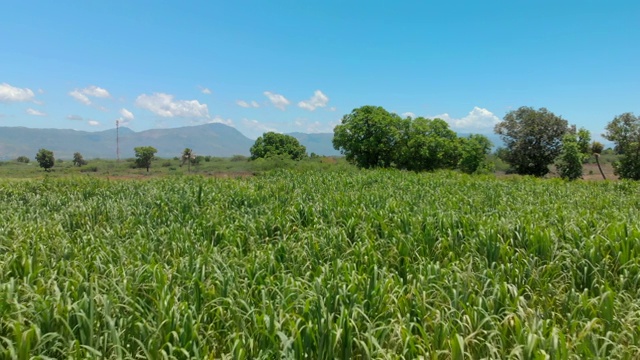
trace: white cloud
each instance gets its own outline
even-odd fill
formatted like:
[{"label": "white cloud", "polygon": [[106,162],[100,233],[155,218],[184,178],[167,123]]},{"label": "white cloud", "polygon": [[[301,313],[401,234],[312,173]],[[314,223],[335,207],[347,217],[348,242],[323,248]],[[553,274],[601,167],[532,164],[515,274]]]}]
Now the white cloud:
[{"label": "white cloud", "polygon": [[40,88],[36,91],[40,94],[43,94],[45,91],[42,89]]},{"label": "white cloud", "polygon": [[122,119],[127,120],[129,121],[134,119],[134,117],[133,113],[128,110],[124,108],[123,107],[120,111],[120,113],[122,117]]},{"label": "white cloud", "polygon": [[246,136],[250,138],[255,139],[260,136],[266,132],[281,132],[272,126],[272,125],[259,122],[258,120],[252,119],[243,118],[241,122],[242,128],[242,133],[246,135]]},{"label": "white cloud", "polygon": [[76,89],[76,90],[70,92],[69,95],[79,101],[85,104],[86,105],[90,105],[91,103],[90,99],[85,95]]},{"label": "white cloud", "polygon": [[336,107],[330,107],[329,110],[333,112],[337,110]]},{"label": "white cloud", "polygon": [[329,102],[329,98],[319,90],[316,90],[313,96],[308,100],[304,101],[300,101],[298,104],[299,107],[307,110],[312,111],[319,107],[326,107],[327,103]]},{"label": "white cloud", "polygon": [[290,101],[280,94],[276,94],[268,91],[265,91],[263,94],[268,98],[275,107],[280,109],[284,111],[286,107],[286,106],[290,104]]},{"label": "white cloud", "polygon": [[106,98],[111,96],[109,92],[106,89],[98,87],[94,85],[93,85],[81,90],[84,95],[101,98]]},{"label": "white cloud", "polygon": [[201,91],[204,94],[210,94],[213,92],[208,88],[202,88]]},{"label": "white cloud", "polygon": [[86,105],[91,105],[92,103],[89,97],[103,98],[107,98],[111,96],[109,92],[106,89],[93,85],[90,86],[83,89],[75,89],[69,93],[70,96],[77,100]]},{"label": "white cloud", "polygon": [[205,117],[209,117],[208,106],[200,103],[196,100],[175,100],[173,95],[162,93],[155,93],[151,95],[142,94],[137,98],[135,103],[138,107],[146,109],[162,117],[200,118]]},{"label": "white cloud", "polygon": [[401,114],[401,116],[404,118],[410,117],[412,118],[416,118],[416,114],[411,112],[406,112]]},{"label": "white cloud", "polygon": [[82,117],[78,115],[68,115],[66,118],[69,120],[79,121],[83,120],[83,117]]},{"label": "white cloud", "polygon": [[295,127],[300,131],[307,133],[330,133],[334,131],[335,126],[339,124],[339,121],[331,121],[327,122],[315,121],[311,121],[305,118],[296,118],[294,122]]},{"label": "white cloud", "polygon": [[475,106],[466,117],[457,119],[452,117],[446,113],[433,117],[436,118],[440,118],[446,121],[455,130],[486,132],[491,132],[496,124],[500,122],[499,118],[489,110]]},{"label": "white cloud", "polygon": [[246,101],[242,100],[237,100],[236,103],[239,106],[245,108],[250,108],[250,107],[254,108],[258,108],[261,106],[255,101],[251,101],[250,103]]},{"label": "white cloud", "polygon": [[93,120],[89,120],[88,123],[91,126],[98,126],[101,124],[97,121]]},{"label": "white cloud", "polygon": [[45,113],[38,110],[32,108],[28,108],[27,110],[26,108],[26,113],[30,115],[37,116],[46,116],[46,114]]},{"label": "white cloud", "polygon": [[14,87],[5,82],[0,85],[0,102],[21,102],[32,101],[35,95],[31,89],[27,88],[22,88]]},{"label": "white cloud", "polygon": [[207,123],[219,123],[230,126],[233,126],[233,122],[232,119],[225,119],[218,115],[217,115],[213,118],[208,120]]}]

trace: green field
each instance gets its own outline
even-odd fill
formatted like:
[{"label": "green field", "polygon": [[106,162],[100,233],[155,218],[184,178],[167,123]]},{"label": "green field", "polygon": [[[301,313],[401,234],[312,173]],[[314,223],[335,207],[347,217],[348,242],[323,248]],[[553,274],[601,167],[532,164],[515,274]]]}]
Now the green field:
[{"label": "green field", "polygon": [[261,359],[295,358],[318,359],[421,358],[430,359],[529,359],[640,358],[640,185],[628,182],[573,182],[520,178],[473,177],[451,172],[420,174],[396,171],[277,171],[254,177],[232,179],[192,176],[153,178],[146,181],[79,177],[0,181],[0,359],[129,358],[172,359],[207,358]]}]

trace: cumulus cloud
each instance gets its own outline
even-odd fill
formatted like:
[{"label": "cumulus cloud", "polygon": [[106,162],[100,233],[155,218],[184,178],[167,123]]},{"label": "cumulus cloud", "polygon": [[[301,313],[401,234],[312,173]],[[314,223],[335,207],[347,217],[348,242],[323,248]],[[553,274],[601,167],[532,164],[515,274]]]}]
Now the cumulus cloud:
[{"label": "cumulus cloud", "polygon": [[103,98],[107,98],[111,96],[109,92],[106,89],[93,85],[90,86],[83,89],[75,89],[68,94],[78,101],[86,105],[91,105],[92,103],[89,97]]},{"label": "cumulus cloud", "polygon": [[81,90],[84,95],[101,98],[105,98],[110,97],[110,93],[105,89],[93,85]]},{"label": "cumulus cloud", "polygon": [[307,110],[312,111],[319,107],[326,107],[329,100],[329,98],[319,90],[316,90],[313,96],[308,100],[304,101],[300,101],[298,104],[299,107]]},{"label": "cumulus cloud", "polygon": [[255,101],[248,102],[243,100],[237,100],[236,103],[239,106],[245,108],[257,108],[261,106]]},{"label": "cumulus cloud", "polygon": [[412,118],[416,118],[416,114],[412,112],[406,112],[401,114],[401,116],[404,118],[410,117]]},{"label": "cumulus cloud", "polygon": [[85,95],[80,92],[80,91],[76,89],[76,90],[70,92],[69,95],[75,99],[85,104],[86,105],[90,105],[91,103],[90,99]]},{"label": "cumulus cloud", "polygon": [[468,115],[462,118],[453,118],[447,113],[442,114],[434,117],[440,118],[448,122],[453,129],[457,130],[485,132],[489,132],[492,131],[495,125],[500,122],[499,118],[489,110],[482,108],[476,106]]},{"label": "cumulus cloud", "polygon": [[261,135],[266,132],[281,132],[276,129],[273,125],[260,122],[258,120],[252,119],[243,118],[241,121],[242,131],[247,137],[255,139]]},{"label": "cumulus cloud", "polygon": [[34,92],[28,88],[20,88],[12,86],[7,83],[2,83],[0,86],[0,102],[21,102],[32,101],[35,96]]},{"label": "cumulus cloud", "polygon": [[71,120],[78,121],[82,121],[83,119],[84,118],[78,115],[68,115],[66,118],[66,119]]},{"label": "cumulus cloud", "polygon": [[136,100],[135,104],[139,107],[150,111],[157,115],[164,117],[199,118],[209,117],[208,107],[206,104],[202,104],[196,100],[175,100],[173,95],[162,93],[153,93],[152,95],[142,94]]},{"label": "cumulus cloud", "polygon": [[206,88],[202,88],[201,91],[204,94],[210,94],[213,92],[210,89],[205,87]]},{"label": "cumulus cloud", "polygon": [[134,118],[134,117],[133,113],[128,110],[124,108],[123,107],[120,111],[120,113],[123,119],[128,120],[133,120]]},{"label": "cumulus cloud", "polygon": [[276,94],[268,91],[265,91],[263,94],[266,96],[275,107],[280,109],[284,111],[286,107],[286,106],[290,104],[290,101],[280,94]]},{"label": "cumulus cloud", "polygon": [[26,113],[30,115],[37,116],[46,116],[46,114],[45,113],[38,110],[32,108],[28,108],[27,110],[26,108]]},{"label": "cumulus cloud", "polygon": [[97,121],[93,120],[89,120],[88,123],[91,126],[98,126],[101,124]]},{"label": "cumulus cloud", "polygon": [[233,122],[232,119],[225,119],[218,115],[217,115],[213,118],[208,120],[207,123],[219,123],[230,126],[233,126]]},{"label": "cumulus cloud", "polygon": [[305,118],[296,118],[294,122],[295,127],[301,131],[308,133],[328,133],[333,132],[335,126],[339,124],[339,121],[328,121],[330,122],[322,121],[311,121]]}]

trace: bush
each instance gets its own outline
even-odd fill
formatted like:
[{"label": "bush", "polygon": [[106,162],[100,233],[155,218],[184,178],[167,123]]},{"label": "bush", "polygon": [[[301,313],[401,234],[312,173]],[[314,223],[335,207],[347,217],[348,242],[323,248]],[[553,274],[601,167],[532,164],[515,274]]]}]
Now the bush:
[{"label": "bush", "polygon": [[171,162],[169,161],[165,161],[160,165],[163,167],[169,167],[171,166]]},{"label": "bush", "polygon": [[231,157],[231,161],[238,162],[242,161],[246,161],[249,159],[245,156],[241,155],[234,155]]},{"label": "bush", "polygon": [[86,166],[88,167],[81,168],[80,172],[84,173],[91,172],[96,172],[98,171],[98,167],[96,166]]},{"label": "bush", "polygon": [[23,163],[29,163],[30,161],[30,159],[28,157],[24,156],[19,156],[16,160],[16,162]]}]

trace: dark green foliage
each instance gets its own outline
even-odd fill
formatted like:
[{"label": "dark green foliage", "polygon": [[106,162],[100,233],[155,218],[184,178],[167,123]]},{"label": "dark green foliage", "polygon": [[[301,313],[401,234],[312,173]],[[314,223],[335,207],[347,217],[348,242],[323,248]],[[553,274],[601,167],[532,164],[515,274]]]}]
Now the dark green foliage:
[{"label": "dark green foliage", "polygon": [[16,162],[25,163],[29,163],[30,161],[30,159],[26,156],[20,156],[16,158]]},{"label": "dark green foliage", "polygon": [[39,149],[39,150],[35,158],[39,164],[39,166],[45,169],[45,171],[48,171],[54,166],[55,162],[54,155],[52,151],[44,149]]},{"label": "dark green foliage", "polygon": [[486,159],[492,145],[489,139],[485,136],[476,134],[472,134],[467,138],[460,138],[460,159],[458,163],[458,168],[462,171],[470,174],[479,172],[483,170],[485,171],[489,166]]},{"label": "dark green foliage", "polygon": [[401,119],[398,115],[387,112],[383,107],[364,106],[354,110],[343,117],[341,125],[335,126],[333,142],[334,147],[342,152],[348,161],[362,168],[392,167],[414,171],[432,171],[438,169],[454,169],[458,167],[465,172],[475,172],[484,163],[491,144],[486,137],[473,135],[467,139],[458,138],[456,133],[450,129],[448,124],[443,119],[427,119],[422,117]]},{"label": "dark green foliage", "polygon": [[147,172],[148,172],[152,161],[155,157],[157,151],[154,147],[148,146],[144,146],[142,147],[135,147],[134,150],[136,158],[135,163],[136,167],[141,168],[146,168]]},{"label": "dark green foliage", "polygon": [[250,150],[252,160],[260,158],[267,158],[275,156],[284,156],[294,160],[303,160],[306,156],[306,148],[300,144],[298,140],[292,136],[273,132],[267,132],[257,139]]},{"label": "dark green foliage", "polygon": [[514,172],[523,175],[545,176],[549,171],[548,167],[560,153],[562,145],[562,138],[568,129],[568,122],[544,108],[536,110],[531,107],[522,107],[506,114],[503,121],[495,126],[495,132],[501,136],[506,149],[503,159],[508,162]]},{"label": "dark green foliage", "polygon": [[615,174],[624,179],[640,180],[640,119],[632,113],[626,113],[617,116],[610,122],[606,125],[606,133],[602,135],[607,139],[615,143],[615,151],[622,155],[618,162],[614,163]]},{"label": "dark green foliage", "polygon": [[73,158],[73,163],[75,166],[79,166],[86,165],[87,163],[87,162],[79,152],[75,152]]},{"label": "dark green foliage", "polygon": [[604,146],[602,143],[595,141],[594,140],[591,144],[591,150],[590,148],[591,153],[596,154],[602,154],[603,150],[604,150]]},{"label": "dark green foliage", "polygon": [[397,149],[396,145],[399,139],[402,120],[398,115],[390,113],[380,106],[363,106],[354,110],[342,118],[341,123],[334,128],[334,136],[332,141],[334,148],[344,154],[348,161],[362,168],[390,167],[394,161]]},{"label": "dark green foliage", "polygon": [[401,121],[401,130],[397,149],[392,152],[397,155],[395,161],[398,168],[416,171],[429,171],[448,168],[452,169],[456,167],[461,157],[460,147],[460,143],[455,132],[449,129],[448,123],[441,119],[426,119],[422,117],[414,119],[408,118]]},{"label": "dark green foliage", "polygon": [[563,179],[574,180],[582,177],[583,173],[583,166],[582,166],[585,156],[581,151],[581,147],[576,134],[568,133],[563,138],[562,150],[557,160],[556,164],[559,174]]}]

